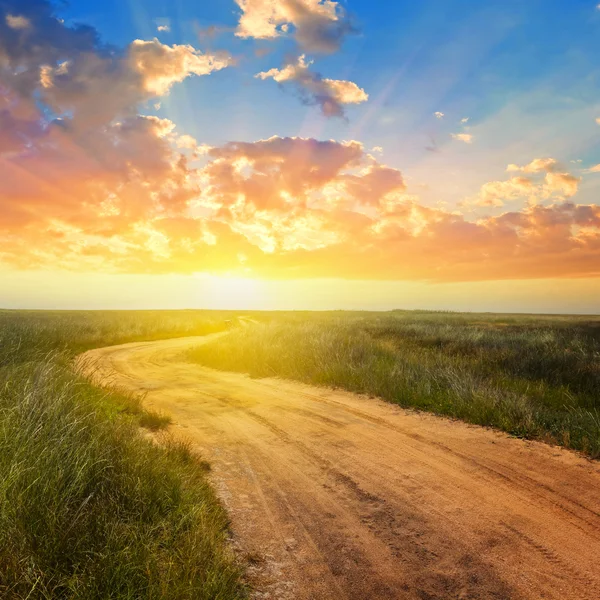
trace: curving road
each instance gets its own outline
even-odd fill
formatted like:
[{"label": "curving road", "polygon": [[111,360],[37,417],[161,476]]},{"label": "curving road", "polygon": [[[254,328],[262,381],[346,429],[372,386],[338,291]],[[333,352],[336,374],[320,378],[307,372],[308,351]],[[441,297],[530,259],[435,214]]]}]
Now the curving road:
[{"label": "curving road", "polygon": [[256,598],[316,600],[433,599],[516,599],[597,600],[600,596],[600,466],[565,450],[512,438],[490,430],[407,411],[375,399],[274,379],[252,379],[243,375],[207,369],[184,361],[182,351],[215,338],[208,336],[109,347],[88,352],[79,359],[89,375],[96,380],[147,394],[146,404],[173,415],[173,429],[190,440],[212,464],[215,485],[230,514],[235,545],[248,560]]}]

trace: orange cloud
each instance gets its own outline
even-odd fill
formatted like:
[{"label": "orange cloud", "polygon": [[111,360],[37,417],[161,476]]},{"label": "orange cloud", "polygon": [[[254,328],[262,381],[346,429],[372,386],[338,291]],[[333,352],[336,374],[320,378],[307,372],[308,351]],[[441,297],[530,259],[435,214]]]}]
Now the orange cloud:
[{"label": "orange cloud", "polygon": [[552,158],[537,158],[526,165],[521,167],[515,164],[509,164],[506,171],[519,171],[527,173],[552,172],[558,167],[558,162]]},{"label": "orange cloud", "polygon": [[568,197],[574,196],[577,192],[580,179],[568,173],[562,173],[548,172],[545,177],[545,189],[550,193],[558,193]]},{"label": "orange cloud", "polygon": [[505,201],[518,199],[527,196],[531,196],[535,194],[535,186],[532,180],[525,177],[514,177],[506,181],[495,181],[484,184],[481,189],[480,194],[480,202],[476,203],[482,206],[503,206]]},{"label": "orange cloud", "polygon": [[[558,199],[570,198],[577,193],[580,179],[566,172],[558,172],[559,162],[552,158],[535,159],[530,163],[522,167],[512,164],[507,167],[508,172],[522,172],[530,174],[530,177],[516,176],[504,181],[495,181],[484,184],[481,189],[478,197],[471,204],[478,206],[490,206],[501,207],[508,201],[513,201],[521,199],[526,199],[528,203],[532,204],[553,198]],[[542,172],[545,176],[540,179]]]},{"label": "orange cloud", "polygon": [[[401,172],[378,163],[358,142],[317,141],[313,139],[275,137],[253,143],[237,142],[209,150],[209,164],[195,173],[180,162],[166,161],[158,178],[148,178],[111,188],[109,178],[96,177],[91,188],[81,181],[76,192],[102,189],[86,204],[57,200],[37,211],[48,189],[39,189],[39,199],[29,198],[29,219],[3,228],[2,258],[20,266],[55,266],[134,272],[241,272],[270,277],[328,277],[443,280],[596,275],[600,261],[600,206],[581,206],[566,202],[545,207],[539,205],[471,222],[462,215],[420,205],[418,198],[407,195]],[[140,131],[153,131],[158,145],[155,168],[169,155],[164,137],[165,124],[145,119],[129,127],[134,138]],[[202,189],[192,184],[201,181]]]}]

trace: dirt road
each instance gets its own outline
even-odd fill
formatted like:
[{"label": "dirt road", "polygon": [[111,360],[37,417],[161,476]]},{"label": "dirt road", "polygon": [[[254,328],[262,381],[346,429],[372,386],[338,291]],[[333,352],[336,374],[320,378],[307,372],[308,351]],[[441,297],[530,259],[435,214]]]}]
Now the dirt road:
[{"label": "dirt road", "polygon": [[235,543],[250,560],[256,598],[334,600],[349,599],[524,599],[597,600],[600,596],[600,466],[564,450],[514,439],[496,432],[432,416],[413,413],[375,399],[273,379],[258,380],[184,363],[181,352],[209,340],[212,336],[116,346],[92,351],[83,356],[95,364],[95,375],[132,390],[147,392],[147,404],[174,416],[174,430],[191,440],[212,464],[215,484],[231,515]]}]

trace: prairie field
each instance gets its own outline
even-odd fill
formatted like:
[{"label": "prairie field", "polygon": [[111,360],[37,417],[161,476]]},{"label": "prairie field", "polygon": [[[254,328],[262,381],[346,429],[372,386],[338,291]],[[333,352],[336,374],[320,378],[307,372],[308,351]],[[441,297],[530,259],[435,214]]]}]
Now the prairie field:
[{"label": "prairie field", "polygon": [[[73,371],[73,355],[87,348],[137,340],[204,334],[224,329],[224,316],[218,313],[154,312],[135,313],[69,312],[1,312],[0,317],[0,597],[8,600],[65,599],[236,599],[245,597],[240,569],[226,544],[228,519],[207,481],[207,467],[184,442],[175,441],[159,431],[169,423],[169,417],[144,409],[139,397],[97,389]],[[143,435],[140,426],[164,436],[158,445]]]},{"label": "prairie field", "polygon": [[237,329],[226,336],[191,351],[189,359],[215,368],[249,373],[253,377],[278,376],[324,386],[330,386],[379,397],[402,406],[431,412],[502,430],[519,437],[541,440],[578,450],[594,458],[600,457],[600,317],[582,317],[473,314],[396,311],[388,313],[292,313],[262,316],[260,323]]},{"label": "prairie field", "polygon": [[256,378],[277,377],[375,396],[396,404],[502,430],[516,436],[548,442],[580,451],[591,458],[600,458],[600,318],[412,312],[240,313],[225,311],[53,312],[0,311],[0,597],[10,599],[240,599],[248,596],[243,565],[228,544],[228,519],[207,478],[208,466],[187,443],[173,439],[165,430],[171,417],[147,408],[140,396],[118,389],[93,386],[76,370],[74,357],[87,350],[125,343],[217,334],[199,346],[194,339],[181,341],[181,359],[191,379],[198,364],[222,370],[247,373]]}]

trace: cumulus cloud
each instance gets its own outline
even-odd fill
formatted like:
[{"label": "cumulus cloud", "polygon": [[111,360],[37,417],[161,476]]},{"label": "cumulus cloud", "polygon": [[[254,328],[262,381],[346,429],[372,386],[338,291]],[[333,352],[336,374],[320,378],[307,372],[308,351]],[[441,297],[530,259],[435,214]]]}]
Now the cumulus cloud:
[{"label": "cumulus cloud", "polygon": [[566,197],[573,197],[577,192],[580,179],[568,173],[560,173],[548,172],[545,177],[545,189],[550,193],[557,193]]},{"label": "cumulus cloud", "polygon": [[[134,43],[124,50],[100,45],[96,31],[86,26],[68,27],[52,13],[52,5],[44,0],[31,0],[24,5],[18,0],[5,0],[0,7],[0,124],[3,134],[0,138],[0,258],[24,267],[38,262],[68,268],[92,263],[99,268],[103,251],[106,268],[111,269],[111,256],[121,256],[144,239],[152,243],[143,224],[158,218],[166,218],[184,213],[191,200],[199,194],[199,183],[185,156],[175,149],[174,123],[166,119],[138,114],[139,105],[190,74],[204,74],[222,66],[219,60],[202,56],[189,46],[164,46],[156,41]],[[14,30],[15,22],[5,17],[15,15],[17,3],[21,16],[32,25],[25,30]],[[27,43],[22,43],[21,35],[28,35]]]},{"label": "cumulus cloud", "polygon": [[440,111],[436,112],[435,111],[434,116],[438,119],[443,119],[445,115],[443,112],[438,112]]},{"label": "cumulus cloud", "polygon": [[369,97],[365,91],[353,82],[344,80],[336,80],[324,78],[320,74],[310,70],[311,62],[307,62],[305,55],[301,55],[295,62],[289,63],[281,69],[274,68],[265,72],[258,73],[255,77],[264,80],[271,78],[281,84],[291,84],[295,86],[299,93],[302,100],[307,104],[319,106],[324,115],[330,117],[335,116],[344,117],[344,105],[364,103]]},{"label": "cumulus cloud", "polygon": [[468,144],[472,143],[473,139],[473,135],[468,133],[452,133],[451,136],[454,139]]},{"label": "cumulus cloud", "polygon": [[273,39],[291,32],[300,46],[310,53],[331,53],[338,50],[346,35],[354,31],[346,13],[340,3],[329,0],[235,0],[242,11],[236,35],[243,38]]},{"label": "cumulus cloud", "polygon": [[527,177],[521,175],[512,177],[505,181],[495,181],[484,184],[473,204],[480,206],[487,206],[500,207],[509,201],[524,199],[530,204],[534,204],[551,199],[564,199],[572,197],[577,193],[580,179],[569,173],[556,171],[560,168],[558,161],[552,158],[538,158],[523,166],[511,164],[507,167],[507,172],[522,172],[531,176]]},{"label": "cumulus cloud", "polygon": [[196,139],[188,134],[185,134],[177,137],[176,142],[177,147],[192,150],[196,149],[198,147],[198,143]]},{"label": "cumulus cloud", "polygon": [[477,203],[482,206],[493,206],[498,207],[504,205],[506,201],[519,199],[533,194],[535,187],[533,181],[525,177],[514,177],[506,181],[497,181],[489,182],[483,185],[480,192],[480,202]]},{"label": "cumulus cloud", "polygon": [[163,44],[156,38],[150,41],[136,40],[129,45],[129,58],[132,70],[137,71],[141,76],[145,90],[152,95],[163,95],[167,93],[172,85],[182,81],[190,75],[206,75],[232,65],[233,60],[230,54],[226,52],[212,53],[203,53],[188,45],[176,45],[170,46]]},{"label": "cumulus cloud", "polygon": [[509,164],[506,171],[520,171],[526,173],[553,172],[558,166],[558,162],[552,158],[538,158],[523,166],[519,166],[515,164]]},{"label": "cumulus cloud", "polygon": [[464,117],[466,118],[462,118],[460,122],[463,124],[464,124],[468,123],[470,119],[469,117]]},{"label": "cumulus cloud", "polygon": [[157,31],[160,32],[170,32],[170,26],[168,25],[158,25],[157,27]]}]

